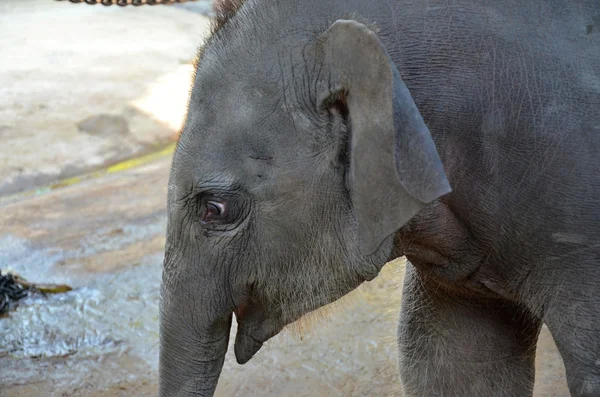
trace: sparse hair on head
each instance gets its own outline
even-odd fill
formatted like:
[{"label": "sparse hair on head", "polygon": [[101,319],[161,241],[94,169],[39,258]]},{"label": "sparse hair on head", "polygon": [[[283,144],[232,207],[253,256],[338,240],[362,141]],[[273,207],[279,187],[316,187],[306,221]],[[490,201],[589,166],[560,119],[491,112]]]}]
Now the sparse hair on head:
[{"label": "sparse hair on head", "polygon": [[212,24],[211,29],[211,33],[214,34],[218,31],[236,14],[240,7],[244,4],[245,0],[215,0],[213,4],[213,8],[215,12],[215,17]]},{"label": "sparse hair on head", "polygon": [[215,0],[213,3],[213,9],[215,14],[214,18],[212,18],[210,26],[210,33],[207,40],[200,46],[193,62],[193,71],[191,80],[192,84],[192,88],[195,80],[199,62],[201,61],[204,52],[207,46],[218,31],[235,15],[246,0]]}]

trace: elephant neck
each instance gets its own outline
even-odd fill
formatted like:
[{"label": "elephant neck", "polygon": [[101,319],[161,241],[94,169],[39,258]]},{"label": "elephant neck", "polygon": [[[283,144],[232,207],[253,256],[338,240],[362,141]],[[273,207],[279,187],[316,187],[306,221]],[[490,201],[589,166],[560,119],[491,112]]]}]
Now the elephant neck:
[{"label": "elephant neck", "polygon": [[395,233],[392,251],[388,260],[392,260],[405,256],[410,263],[421,271],[436,276],[443,282],[456,283],[462,280],[467,282],[480,267],[484,260],[485,249],[474,239],[468,228],[452,210],[444,198],[443,198],[428,205],[404,226]]}]

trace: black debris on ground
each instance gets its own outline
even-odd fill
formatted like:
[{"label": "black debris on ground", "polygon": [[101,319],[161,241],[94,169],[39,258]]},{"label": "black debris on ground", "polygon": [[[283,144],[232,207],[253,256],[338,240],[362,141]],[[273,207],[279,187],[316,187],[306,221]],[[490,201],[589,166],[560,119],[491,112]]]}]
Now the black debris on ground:
[{"label": "black debris on ground", "polygon": [[17,275],[8,273],[3,276],[0,270],[0,315],[5,314],[15,308],[17,302],[30,294],[41,294],[45,296],[48,294],[56,294],[65,293],[71,291],[73,288],[65,284],[55,284],[33,283],[26,280]]},{"label": "black debris on ground", "polygon": [[16,302],[22,299],[28,295],[28,289],[19,283],[13,275],[9,273],[4,275],[0,271],[0,314],[5,314],[13,308]]}]

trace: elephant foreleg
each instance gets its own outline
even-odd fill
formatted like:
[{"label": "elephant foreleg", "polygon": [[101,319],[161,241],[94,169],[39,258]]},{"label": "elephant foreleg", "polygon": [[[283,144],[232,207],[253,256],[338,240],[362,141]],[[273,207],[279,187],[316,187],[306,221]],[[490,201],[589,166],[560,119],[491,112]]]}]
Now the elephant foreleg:
[{"label": "elephant foreleg", "polygon": [[405,277],[402,308],[398,334],[400,366],[401,377],[406,397],[430,397],[434,396],[453,397],[516,397],[532,396],[534,377],[535,348],[542,321],[519,309],[511,302],[495,300],[482,300],[478,298],[459,296],[449,293],[422,277],[412,265],[408,264]]}]

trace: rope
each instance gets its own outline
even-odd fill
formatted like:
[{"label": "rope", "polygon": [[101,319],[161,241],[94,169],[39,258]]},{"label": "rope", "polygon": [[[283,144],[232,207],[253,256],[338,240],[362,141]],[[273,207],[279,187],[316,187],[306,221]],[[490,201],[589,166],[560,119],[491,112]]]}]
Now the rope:
[{"label": "rope", "polygon": [[91,5],[101,4],[105,6],[109,6],[114,5],[123,6],[134,5],[132,6],[151,5],[155,5],[164,4],[166,5],[178,3],[184,3],[190,1],[197,1],[195,0],[55,0],[58,1],[68,1],[72,3],[85,3]]}]

